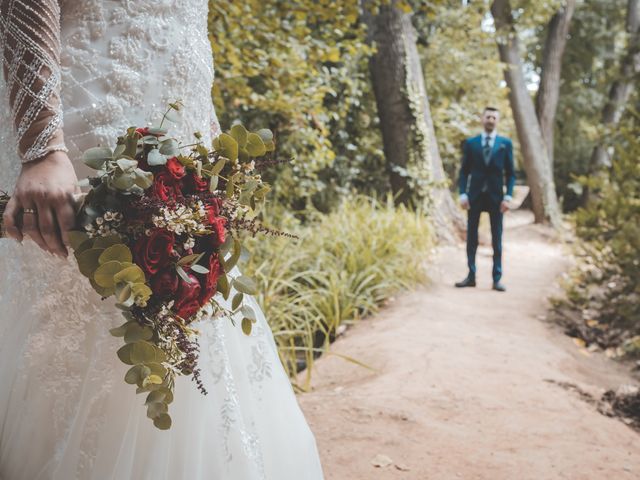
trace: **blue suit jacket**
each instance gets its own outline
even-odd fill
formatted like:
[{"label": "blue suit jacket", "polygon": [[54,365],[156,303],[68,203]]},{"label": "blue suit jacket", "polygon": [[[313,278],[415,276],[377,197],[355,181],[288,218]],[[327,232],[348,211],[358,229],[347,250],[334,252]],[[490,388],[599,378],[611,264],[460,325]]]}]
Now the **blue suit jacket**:
[{"label": "blue suit jacket", "polygon": [[490,197],[494,203],[499,205],[504,196],[504,183],[507,189],[506,195],[512,196],[515,182],[515,175],[513,157],[513,148],[511,140],[505,137],[496,136],[490,158],[489,163],[485,164],[482,145],[482,135],[466,139],[463,145],[463,151],[462,164],[459,176],[459,194],[467,194],[471,205],[476,200],[482,191],[485,184]]}]

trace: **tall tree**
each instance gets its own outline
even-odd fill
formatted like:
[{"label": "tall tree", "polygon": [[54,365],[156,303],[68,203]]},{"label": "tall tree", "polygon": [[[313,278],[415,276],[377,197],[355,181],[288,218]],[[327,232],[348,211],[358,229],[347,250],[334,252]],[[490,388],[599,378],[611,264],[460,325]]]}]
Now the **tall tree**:
[{"label": "tall tree", "polygon": [[510,89],[509,97],[517,129],[531,196],[533,212],[537,223],[549,222],[554,226],[560,226],[561,218],[547,146],[537,116],[533,100],[529,93],[523,70],[520,54],[520,44],[516,29],[512,9],[509,0],[494,0],[490,9],[495,21],[500,58],[506,65],[505,74],[505,80]]},{"label": "tall tree", "polygon": [[418,205],[426,201],[431,206],[430,211],[438,227],[438,233],[442,236],[450,236],[452,222],[462,227],[462,218],[446,184],[446,179],[435,135],[421,62],[416,43],[416,33],[411,21],[411,12],[400,8],[397,0],[381,6],[373,13],[371,2],[362,1],[363,19],[368,28],[368,41],[377,49],[370,59],[370,70],[380,122],[384,149],[392,189],[400,203]]},{"label": "tall tree", "polygon": [[[612,83],[608,96],[608,100],[603,109],[601,119],[601,125],[607,129],[617,125],[637,82],[637,76],[640,71],[640,11],[639,0],[628,0],[627,8],[626,29],[628,36],[627,48],[621,60],[619,77]],[[593,175],[612,165],[605,146],[602,142],[594,147],[590,162],[590,170]]]},{"label": "tall tree", "polygon": [[576,5],[576,0],[567,0],[553,16],[547,27],[547,34],[542,59],[540,83],[536,98],[536,114],[547,149],[548,158],[553,172],[554,146],[554,130],[559,98],[563,57],[568,39],[570,25]]}]

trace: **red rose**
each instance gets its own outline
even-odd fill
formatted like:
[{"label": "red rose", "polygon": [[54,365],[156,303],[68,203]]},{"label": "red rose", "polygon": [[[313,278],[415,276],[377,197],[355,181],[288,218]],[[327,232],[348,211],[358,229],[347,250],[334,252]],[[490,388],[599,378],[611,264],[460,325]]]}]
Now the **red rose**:
[{"label": "red rose", "polygon": [[169,267],[162,270],[152,277],[150,284],[152,290],[154,294],[162,298],[172,297],[177,292],[179,285],[179,279],[175,270]]},{"label": "red rose", "polygon": [[166,167],[167,171],[177,180],[181,179],[185,176],[186,172],[185,168],[179,161],[176,157],[172,157],[167,160]]},{"label": "red rose", "polygon": [[141,267],[145,272],[151,275],[155,275],[159,270],[168,265],[173,255],[173,247],[175,242],[175,238],[173,233],[163,229],[155,229],[147,236],[140,237],[134,245],[133,252],[135,263]]},{"label": "red rose", "polygon": [[209,262],[209,271],[203,279],[202,282],[202,290],[200,300],[201,305],[203,305],[213,297],[217,290],[217,284],[218,278],[222,275],[224,271],[217,254],[211,254]]},{"label": "red rose", "polygon": [[188,193],[197,193],[204,192],[208,190],[209,184],[206,180],[199,176],[194,173],[185,176],[183,181],[184,183],[185,191]]},{"label": "red rose", "polygon": [[165,202],[169,200],[175,200],[177,197],[182,196],[181,186],[179,181],[171,174],[166,169],[158,173],[154,174],[154,182],[151,188],[156,197]]},{"label": "red rose", "polygon": [[174,305],[173,308],[177,315],[186,321],[192,316],[197,313],[201,306],[199,299],[202,288],[196,276],[192,274],[188,273],[188,277],[191,279],[191,283],[185,281],[184,279],[180,278],[179,282],[179,286],[177,294],[177,300]]},{"label": "red rose", "polygon": [[222,217],[214,217],[210,222],[213,230],[213,234],[211,234],[212,245],[216,248],[223,244],[225,242],[226,234],[225,225],[226,227],[226,219]]},{"label": "red rose", "polygon": [[205,204],[205,209],[207,216],[207,220],[210,225],[213,225],[216,221],[218,211],[215,205],[207,204],[206,206]]}]

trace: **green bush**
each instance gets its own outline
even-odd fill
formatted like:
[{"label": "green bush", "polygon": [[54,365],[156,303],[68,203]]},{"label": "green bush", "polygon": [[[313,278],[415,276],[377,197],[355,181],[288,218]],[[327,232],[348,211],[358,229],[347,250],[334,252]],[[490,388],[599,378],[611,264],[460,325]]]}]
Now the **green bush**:
[{"label": "green bush", "polygon": [[[326,346],[340,324],[353,322],[378,310],[385,301],[396,292],[410,287],[426,279],[423,263],[432,245],[431,229],[425,216],[419,212],[411,212],[402,207],[394,207],[391,198],[384,202],[361,196],[347,198],[330,214],[310,213],[306,224],[301,224],[291,216],[271,212],[266,223],[299,236],[298,240],[282,237],[255,239],[248,244],[253,256],[244,269],[260,283],[259,301],[272,328],[284,364],[290,376],[294,379],[299,362],[304,361],[310,373],[316,353]],[[308,388],[309,374],[304,385],[297,386],[304,389]]]},{"label": "green bush", "polygon": [[591,178],[587,182],[596,193],[597,198],[586,207],[577,211],[575,216],[576,230],[580,241],[578,245],[579,261],[568,290],[568,302],[574,311],[581,311],[581,317],[577,332],[589,342],[596,342],[603,348],[620,347],[623,353],[637,355],[640,351],[640,161],[640,139],[632,124],[623,129],[616,140],[616,151],[611,169],[608,175],[599,179]]}]

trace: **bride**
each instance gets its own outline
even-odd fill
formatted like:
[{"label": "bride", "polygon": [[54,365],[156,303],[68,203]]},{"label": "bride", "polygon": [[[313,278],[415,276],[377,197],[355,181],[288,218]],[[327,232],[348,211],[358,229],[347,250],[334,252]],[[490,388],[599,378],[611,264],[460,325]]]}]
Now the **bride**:
[{"label": "bride", "polygon": [[189,379],[178,378],[172,429],[159,432],[146,417],[143,402],[123,380],[126,368],[115,355],[120,342],[107,331],[122,322],[113,304],[101,300],[67,257],[67,232],[73,225],[72,196],[77,190],[77,177],[87,175],[79,161],[82,151],[96,145],[111,145],[127,127],[153,124],[168,102],[182,98],[184,120],[171,135],[187,143],[198,130],[208,144],[220,129],[209,97],[214,74],[207,28],[207,0],[0,0],[0,53],[2,60],[2,100],[6,103],[0,110],[0,189],[14,192],[4,218],[8,234],[18,241],[0,240],[0,480],[110,480],[214,479],[223,480],[317,480],[323,477],[314,439],[306,423],[278,357],[271,331],[261,313],[251,336],[247,337],[227,319],[206,320],[199,323],[202,379],[208,394],[204,397]]}]

